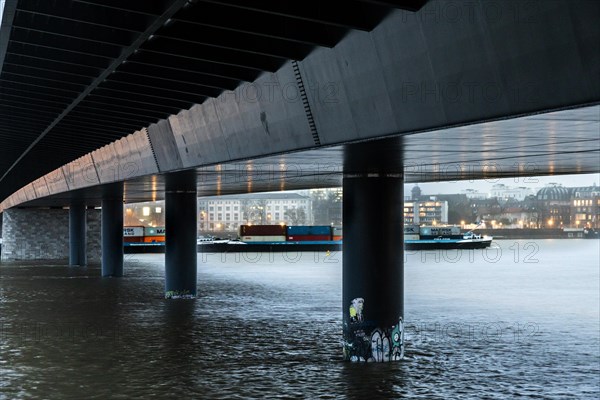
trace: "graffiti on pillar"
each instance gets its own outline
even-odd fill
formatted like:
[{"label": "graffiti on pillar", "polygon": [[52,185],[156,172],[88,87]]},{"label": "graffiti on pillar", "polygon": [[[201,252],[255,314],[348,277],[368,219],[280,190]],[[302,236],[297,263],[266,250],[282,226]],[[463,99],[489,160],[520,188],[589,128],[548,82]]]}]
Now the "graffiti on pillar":
[{"label": "graffiti on pillar", "polygon": [[392,346],[392,352],[391,357],[392,361],[396,361],[402,359],[404,355],[404,332],[403,321],[400,316],[398,324],[394,326],[391,332]]},{"label": "graffiti on pillar", "polygon": [[187,290],[175,290],[167,291],[165,294],[165,299],[192,299],[196,297],[190,291],[186,289]]},{"label": "graffiti on pillar", "polygon": [[379,329],[375,329],[371,336],[371,358],[367,359],[367,361],[384,362],[390,361],[390,340],[388,336],[383,331]]},{"label": "graffiti on pillar", "polygon": [[397,361],[402,359],[404,354],[404,329],[402,317],[400,317],[397,324],[390,327],[379,327],[365,317],[364,298],[356,298],[351,301],[349,308],[349,324],[345,324],[344,329],[344,358],[354,362],[380,362]]},{"label": "graffiti on pillar", "polygon": [[364,321],[363,320],[363,315],[364,299],[362,298],[356,298],[352,300],[349,308],[350,318],[351,323],[360,322]]}]

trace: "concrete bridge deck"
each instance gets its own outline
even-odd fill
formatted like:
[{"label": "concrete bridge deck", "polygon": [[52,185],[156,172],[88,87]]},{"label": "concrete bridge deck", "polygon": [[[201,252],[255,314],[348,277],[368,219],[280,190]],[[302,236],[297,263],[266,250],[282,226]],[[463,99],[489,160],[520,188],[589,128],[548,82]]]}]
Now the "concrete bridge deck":
[{"label": "concrete bridge deck", "polygon": [[[352,1],[314,8],[309,4],[295,7],[288,3],[258,4],[249,9],[238,1],[189,1],[129,2],[62,0],[52,4],[36,0],[7,0],[3,19],[0,46],[0,193],[0,210],[58,194],[123,180],[134,180],[125,187],[126,199],[152,199],[161,185],[161,174],[190,168],[198,171],[199,189],[203,194],[285,189],[340,184],[340,174],[322,174],[322,169],[340,171],[343,144],[403,135],[403,156],[407,181],[451,180],[503,176],[598,172],[598,128],[600,92],[600,3],[591,1],[488,2],[484,1]],[[265,170],[301,170],[300,174],[286,173],[263,182],[252,175]],[[343,6],[344,13],[332,12]]]}]

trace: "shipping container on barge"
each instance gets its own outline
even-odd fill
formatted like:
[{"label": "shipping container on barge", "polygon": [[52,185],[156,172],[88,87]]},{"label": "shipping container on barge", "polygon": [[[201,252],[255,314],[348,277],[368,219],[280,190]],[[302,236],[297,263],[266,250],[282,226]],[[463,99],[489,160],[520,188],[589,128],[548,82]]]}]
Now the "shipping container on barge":
[{"label": "shipping container on barge", "polygon": [[494,237],[476,234],[472,231],[461,233],[460,227],[454,226],[432,226],[404,225],[404,250],[466,249],[488,248],[491,244]]},{"label": "shipping container on barge", "polygon": [[340,251],[342,247],[342,228],[330,226],[290,226],[279,224],[281,225],[241,225],[239,229],[239,239],[226,241],[218,240],[208,240],[204,238],[198,241],[198,249],[202,252],[276,252],[299,251]]},{"label": "shipping container on barge", "polygon": [[123,235],[124,253],[165,253],[165,240],[166,232],[165,227],[124,226],[123,231]]}]

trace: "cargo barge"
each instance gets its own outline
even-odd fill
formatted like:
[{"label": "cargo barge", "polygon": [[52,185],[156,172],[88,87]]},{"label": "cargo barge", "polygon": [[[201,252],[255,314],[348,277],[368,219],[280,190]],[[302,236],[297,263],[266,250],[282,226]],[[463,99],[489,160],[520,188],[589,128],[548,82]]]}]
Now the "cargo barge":
[{"label": "cargo barge", "polygon": [[[301,251],[327,251],[334,252],[342,250],[343,231],[341,227],[327,226],[249,225],[241,225],[239,229],[239,239],[232,240],[209,237],[200,237],[197,241],[197,250],[204,253],[241,252],[278,252]],[[480,235],[470,232],[462,234],[459,227],[433,227],[414,225],[406,225],[404,229],[404,246],[406,250],[457,249],[473,249],[490,247],[493,237]],[[165,253],[165,227],[124,227],[124,244],[126,253]]]},{"label": "cargo barge", "polygon": [[[239,229],[239,239],[232,240],[209,237],[198,237],[197,242],[197,250],[204,253],[219,252],[277,252],[300,251],[342,251],[342,228],[333,226],[297,226],[275,225],[241,225]],[[152,227],[130,226],[124,228],[124,253],[165,253],[165,227]]]},{"label": "cargo barge", "polygon": [[207,253],[214,252],[272,252],[305,251],[342,251],[342,228],[330,226],[298,226],[276,225],[241,225],[239,229],[239,240],[212,240],[198,239],[198,251]]},{"label": "cargo barge", "polygon": [[488,248],[491,244],[494,237],[477,234],[471,231],[465,233],[461,233],[460,227],[454,226],[441,227],[433,226],[405,225],[404,230],[404,246],[405,250],[424,250],[475,249]]}]

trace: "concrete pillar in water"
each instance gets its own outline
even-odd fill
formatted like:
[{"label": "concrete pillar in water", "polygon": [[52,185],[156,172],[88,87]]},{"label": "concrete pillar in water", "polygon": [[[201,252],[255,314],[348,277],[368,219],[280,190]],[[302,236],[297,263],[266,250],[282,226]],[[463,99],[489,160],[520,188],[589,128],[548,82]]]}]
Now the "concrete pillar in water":
[{"label": "concrete pillar in water", "polygon": [[195,171],[185,171],[167,175],[166,180],[165,207],[165,226],[166,234],[165,243],[166,247],[165,262],[165,298],[195,298],[197,294],[197,204],[196,176]]},{"label": "concrete pillar in water", "polygon": [[344,237],[343,242],[343,315],[344,359],[352,361],[393,361],[402,359],[404,351],[403,290],[403,159],[401,138],[396,138],[348,145],[344,149],[343,208]]},{"label": "concrete pillar in water", "polygon": [[124,257],[123,242],[123,183],[117,183],[105,188],[102,199],[101,230],[102,273],[102,277],[123,277],[123,261]]},{"label": "concrete pillar in water", "polygon": [[86,235],[87,237],[86,207],[84,203],[72,203],[69,209],[69,264],[73,266],[82,266],[87,265],[87,244]]}]

